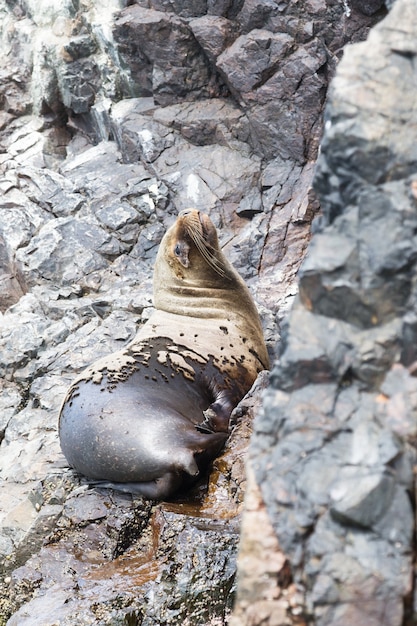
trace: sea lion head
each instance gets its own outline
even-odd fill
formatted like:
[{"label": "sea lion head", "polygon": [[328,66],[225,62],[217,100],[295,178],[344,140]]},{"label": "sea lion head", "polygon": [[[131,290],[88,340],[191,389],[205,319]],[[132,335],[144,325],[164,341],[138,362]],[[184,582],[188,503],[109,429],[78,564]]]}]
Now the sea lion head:
[{"label": "sea lion head", "polygon": [[241,318],[246,326],[254,326],[256,335],[263,337],[258,314],[247,286],[220,249],[216,228],[208,216],[196,209],[190,208],[180,212],[175,222],[167,231],[160,244],[155,264],[153,286],[155,308],[166,312],[208,319],[216,317],[222,319]]},{"label": "sea lion head", "polygon": [[180,280],[194,279],[198,277],[200,281],[209,279],[214,280],[219,279],[226,280],[230,272],[229,266],[220,250],[218,240],[216,228],[208,216],[196,209],[189,208],[180,212],[175,223],[167,232],[161,244],[167,262],[176,278]]}]

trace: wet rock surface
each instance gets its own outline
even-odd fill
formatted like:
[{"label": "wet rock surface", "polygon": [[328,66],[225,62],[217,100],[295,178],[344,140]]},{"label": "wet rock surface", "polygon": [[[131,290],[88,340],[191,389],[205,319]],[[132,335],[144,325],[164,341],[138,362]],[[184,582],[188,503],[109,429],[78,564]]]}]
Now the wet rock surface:
[{"label": "wet rock surface", "polygon": [[[413,3],[397,0],[388,16],[371,30],[368,41],[347,47],[330,88],[325,131],[314,183],[324,215],[315,223],[315,232],[299,274],[299,293],[283,330],[282,350],[272,372],[262,412],[255,421],[249,464],[255,478],[259,508],[265,506],[277,540],[276,554],[289,561],[295,604],[288,597],[288,588],[276,582],[268,596],[274,598],[262,623],[335,625],[371,624],[401,626],[415,623],[415,589],[414,572],[416,427],[414,330],[416,241],[415,142],[412,147],[410,133],[416,123],[414,70],[416,9]],[[242,586],[238,593],[238,610],[242,611],[251,570],[241,567]],[[244,611],[240,624],[253,623]],[[287,613],[275,620],[286,600]]]},{"label": "wet rock surface", "polygon": [[[152,268],[160,238],[179,210],[192,205],[208,212],[218,228],[224,251],[249,284],[259,307],[272,357],[276,352],[280,326],[297,294],[296,276],[310,237],[310,223],[319,207],[312,185],[327,87],[345,43],[364,39],[370,27],[385,15],[386,8],[369,2],[366,11],[342,2],[268,3],[246,2],[126,2],[115,0],[77,4],[20,0],[0,5],[0,190],[0,564],[1,570],[0,623],[25,625],[48,624],[227,624],[236,590],[236,559],[242,504],[246,486],[244,462],[254,414],[258,412],[266,380],[264,375],[251,395],[239,405],[231,438],[206,482],[172,503],[151,504],[109,491],[91,490],[66,467],[57,438],[57,415],[68,385],[86,365],[126,344],[152,312]],[[409,460],[398,443],[381,434],[383,452],[374,455],[371,474],[341,475],[339,487],[332,492],[330,520],[357,519],[373,527],[383,520],[372,506],[382,491],[388,508],[403,502],[409,479]],[[364,380],[382,381],[385,364],[396,361],[396,302],[406,307],[400,282],[397,296],[385,313],[384,335],[376,347],[365,347],[359,334],[334,356],[330,348],[313,347],[319,353],[314,372],[350,371],[344,360],[347,353]],[[406,389],[414,390],[407,370],[394,371],[385,380],[387,401],[380,406],[395,423],[397,378]],[[288,556],[270,565],[289,597],[298,592],[288,577]],[[304,289],[317,284],[315,300],[322,302],[327,280],[315,280],[317,265],[304,273]],[[307,525],[324,498],[317,490],[307,516],[299,523]],[[399,265],[396,230],[392,231],[392,268]],[[348,486],[353,479],[361,484],[360,499],[351,499]],[[364,300],[364,320],[372,318],[372,304]],[[369,431],[368,438],[379,451],[379,434]],[[409,315],[405,331],[412,337],[415,324]],[[322,395],[324,411],[332,412],[328,400]],[[297,614],[298,595],[289,601]],[[408,264],[414,261],[412,250],[406,249]],[[292,383],[287,382],[283,394],[289,394]],[[406,367],[415,359],[409,350]],[[312,440],[320,434],[313,428]]]}]

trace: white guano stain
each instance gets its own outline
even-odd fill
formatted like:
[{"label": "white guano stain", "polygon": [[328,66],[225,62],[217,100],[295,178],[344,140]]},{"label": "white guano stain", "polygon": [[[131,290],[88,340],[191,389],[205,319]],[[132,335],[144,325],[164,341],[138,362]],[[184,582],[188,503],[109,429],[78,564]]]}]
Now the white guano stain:
[{"label": "white guano stain", "polygon": [[146,159],[151,159],[154,151],[154,146],[153,135],[149,129],[143,129],[138,132],[138,135],[141,141],[141,145],[143,153]]},{"label": "white guano stain", "polygon": [[186,190],[187,196],[193,203],[197,204],[199,200],[200,196],[200,178],[194,173],[192,173],[187,176],[186,183]]}]

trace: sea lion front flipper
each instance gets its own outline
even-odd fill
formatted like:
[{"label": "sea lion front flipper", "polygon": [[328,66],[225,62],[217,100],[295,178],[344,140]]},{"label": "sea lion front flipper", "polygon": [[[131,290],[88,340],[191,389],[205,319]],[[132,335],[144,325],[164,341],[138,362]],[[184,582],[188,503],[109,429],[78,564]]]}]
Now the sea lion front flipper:
[{"label": "sea lion front flipper", "polygon": [[203,433],[229,433],[229,424],[231,409],[222,405],[221,403],[215,402],[209,406],[206,410],[203,411],[204,419],[200,424],[196,425],[197,430]]}]

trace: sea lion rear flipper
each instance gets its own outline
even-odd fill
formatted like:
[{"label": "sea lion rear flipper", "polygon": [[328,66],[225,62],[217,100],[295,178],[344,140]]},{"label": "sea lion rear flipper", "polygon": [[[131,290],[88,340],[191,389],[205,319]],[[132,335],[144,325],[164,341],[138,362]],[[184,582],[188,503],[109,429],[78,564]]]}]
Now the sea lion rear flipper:
[{"label": "sea lion rear flipper", "polygon": [[182,478],[179,474],[172,472],[168,472],[161,477],[153,481],[124,483],[101,480],[89,480],[89,486],[106,489],[111,489],[122,492],[144,497],[148,499],[160,500],[171,496],[176,492],[182,483]]}]

